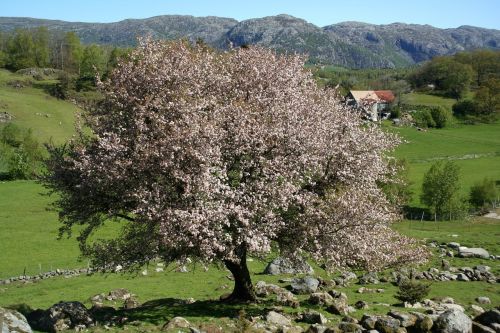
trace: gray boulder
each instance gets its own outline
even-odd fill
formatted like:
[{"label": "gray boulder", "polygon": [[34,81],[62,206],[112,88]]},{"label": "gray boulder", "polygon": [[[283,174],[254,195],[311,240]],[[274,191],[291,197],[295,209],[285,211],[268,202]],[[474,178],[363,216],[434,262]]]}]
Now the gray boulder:
[{"label": "gray boulder", "polygon": [[162,330],[172,330],[180,328],[189,328],[191,325],[189,321],[182,317],[175,317],[170,320],[163,326]]},{"label": "gray boulder", "polygon": [[327,333],[327,329],[328,330],[330,329],[326,326],[319,324],[312,324],[306,331],[306,333]]},{"label": "gray boulder", "polygon": [[317,289],[319,285],[319,280],[316,279],[312,277],[305,277],[301,278],[296,278],[292,280],[291,285],[291,289],[293,293],[298,294],[308,294],[316,292]]},{"label": "gray boulder", "polygon": [[118,288],[109,292],[108,296],[105,298],[111,301],[116,300],[125,300],[131,297],[132,296],[130,292],[126,289],[122,288]]},{"label": "gray boulder", "polygon": [[342,331],[340,332],[351,333],[361,333],[364,331],[362,326],[356,323],[350,322],[342,322],[338,324],[338,328]]},{"label": "gray boulder", "polygon": [[375,329],[375,325],[377,321],[378,317],[379,316],[364,314],[362,318],[361,319],[360,323],[365,329],[370,330],[371,330]]},{"label": "gray boulder", "polygon": [[313,274],[314,272],[313,268],[304,260],[300,259],[291,259],[283,257],[278,257],[271,261],[264,270],[264,274],[276,275],[285,274]]},{"label": "gray boulder", "polygon": [[470,312],[475,316],[477,316],[485,312],[485,310],[481,307],[477,305],[473,304],[470,307]]},{"label": "gray boulder", "polygon": [[415,315],[403,312],[393,310],[388,313],[388,315],[400,321],[400,326],[405,327],[407,327],[414,326],[417,320],[417,318]]},{"label": "gray boulder", "polygon": [[315,293],[312,293],[310,296],[308,301],[310,304],[317,305],[327,306],[333,304],[334,300],[334,299],[330,294],[323,292],[319,292]]},{"label": "gray boulder", "polygon": [[482,297],[477,297],[476,300],[479,304],[491,304],[491,302],[490,298],[485,296],[480,296]]},{"label": "gray boulder", "polygon": [[378,317],[376,322],[375,323],[375,329],[383,333],[398,333],[402,331],[404,331],[400,329],[400,321],[394,318],[384,316]]},{"label": "gray boulder", "polygon": [[281,327],[281,333],[303,333],[304,331],[304,329],[302,327],[298,326],[283,326],[285,327]]},{"label": "gray boulder", "polygon": [[369,307],[368,303],[366,301],[360,300],[356,302],[354,306],[357,309],[368,309]]},{"label": "gray boulder", "polygon": [[380,283],[378,276],[376,272],[371,272],[367,273],[359,278],[359,284],[376,284]]},{"label": "gray boulder", "polygon": [[455,309],[451,309],[442,313],[437,319],[434,324],[434,329],[441,333],[468,333],[472,332],[472,320],[463,312],[459,310]]},{"label": "gray boulder", "polygon": [[310,324],[320,324],[324,325],[328,322],[327,318],[322,314],[316,311],[312,310],[307,310],[309,311],[305,311],[300,314],[300,321]]},{"label": "gray boulder", "polygon": [[278,327],[283,326],[290,326],[291,324],[291,320],[283,315],[279,313],[274,311],[271,311],[267,313],[266,318],[266,322],[269,324],[277,325]]},{"label": "gray boulder", "polygon": [[431,332],[434,323],[430,316],[423,314],[419,312],[412,312],[411,314],[418,318],[413,328],[415,330],[413,331],[424,333]]},{"label": "gray boulder", "polygon": [[6,309],[0,307],[0,325],[1,333],[31,333],[32,330],[25,317],[20,313],[14,310]]},{"label": "gray boulder", "polygon": [[255,285],[255,291],[257,295],[257,296],[262,297],[269,296],[267,295],[273,294],[277,294],[281,292],[282,291],[286,291],[285,289],[273,284],[269,284],[263,281],[258,281]]},{"label": "gray boulder", "polygon": [[349,314],[352,310],[349,306],[347,297],[344,293],[340,293],[335,291],[331,291],[329,292],[334,298],[333,303],[326,308],[326,311],[337,315],[341,315],[344,316]]},{"label": "gray boulder", "polygon": [[464,258],[475,257],[480,258],[489,259],[489,252],[482,248],[470,248],[460,247],[459,249],[458,256]]},{"label": "gray boulder", "polygon": [[478,266],[474,266],[474,269],[478,271],[483,274],[486,273],[490,272],[491,268],[490,266],[484,265],[476,265]]}]

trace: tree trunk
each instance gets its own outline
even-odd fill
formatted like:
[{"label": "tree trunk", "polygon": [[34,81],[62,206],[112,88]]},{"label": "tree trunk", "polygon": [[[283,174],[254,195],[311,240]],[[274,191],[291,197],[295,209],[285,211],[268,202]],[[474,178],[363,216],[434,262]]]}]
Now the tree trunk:
[{"label": "tree trunk", "polygon": [[223,300],[225,301],[237,303],[252,302],[256,301],[256,296],[254,288],[252,284],[249,271],[247,266],[246,259],[246,244],[242,244],[235,251],[238,257],[239,261],[224,260],[224,264],[231,272],[234,278],[234,283],[235,281],[233,292],[226,298]]}]

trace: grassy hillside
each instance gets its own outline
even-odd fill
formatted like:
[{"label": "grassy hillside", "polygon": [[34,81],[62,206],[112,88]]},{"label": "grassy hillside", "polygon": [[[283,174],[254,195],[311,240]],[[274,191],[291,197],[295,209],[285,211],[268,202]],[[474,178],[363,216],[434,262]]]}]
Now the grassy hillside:
[{"label": "grassy hillside", "polygon": [[441,105],[451,110],[452,105],[457,101],[451,98],[445,98],[438,96],[420,93],[409,93],[402,96],[402,102],[406,104],[417,105],[423,105],[434,106]]},{"label": "grassy hillside", "polygon": [[[42,142],[47,142],[51,139],[56,143],[61,143],[67,140],[74,132],[74,116],[80,109],[74,105],[66,101],[59,100],[47,94],[43,89],[44,85],[54,82],[35,81],[29,77],[20,75],[14,74],[4,69],[0,69],[0,112],[7,112],[13,116],[13,123],[25,128],[29,128],[33,129],[35,137]],[[18,84],[19,88],[16,88],[16,81]]]},{"label": "grassy hillside", "polygon": [[0,254],[0,278],[22,275],[25,269],[28,275],[38,274],[40,269],[44,272],[59,268],[66,268],[85,267],[86,264],[77,262],[79,250],[75,239],[64,239],[57,241],[58,231],[59,226],[56,212],[47,210],[50,201],[49,197],[42,195],[45,191],[43,187],[32,181],[11,181],[9,182],[0,182]]},{"label": "grassy hillside", "polygon": [[[413,183],[411,187],[414,193],[412,205],[420,206],[419,198],[423,176],[435,161],[448,159],[456,162],[461,167],[461,179],[462,191],[464,195],[468,194],[470,186],[486,177],[500,181],[500,122],[492,124],[467,125],[455,124],[449,127],[441,129],[429,129],[425,131],[419,131],[412,127],[390,127],[389,130],[397,133],[406,141],[396,149],[395,155],[400,158],[405,158],[409,163],[409,173],[410,179]],[[440,105],[450,108],[454,100],[431,95],[419,94],[408,94],[405,98],[405,103],[411,100],[413,104]]]}]

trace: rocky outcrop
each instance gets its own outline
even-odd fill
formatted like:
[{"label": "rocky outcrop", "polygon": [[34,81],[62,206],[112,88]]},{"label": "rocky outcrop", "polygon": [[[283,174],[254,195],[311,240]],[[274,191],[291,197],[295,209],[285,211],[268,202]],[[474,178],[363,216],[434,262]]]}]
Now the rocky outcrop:
[{"label": "rocky outcrop", "polygon": [[39,26],[46,26],[52,31],[75,31],[85,44],[93,43],[126,46],[136,45],[136,37],[150,35],[156,38],[170,39],[186,38],[192,41],[201,40],[216,48],[227,49],[230,45],[237,46],[251,44],[288,52],[306,53],[314,60],[348,67],[361,68],[377,67],[382,68],[405,66],[424,61],[438,55],[448,55],[465,50],[471,50],[481,48],[500,49],[500,31],[468,26],[463,26],[452,29],[441,29],[426,25],[396,23],[384,25],[378,25],[356,22],[345,22],[319,27],[299,18],[288,15],[280,15],[251,19],[239,22],[231,18],[166,15],[142,19],[132,19],[111,23],[83,23],[27,18],[5,17],[0,18],[0,31],[11,31],[17,28],[33,28]]},{"label": "rocky outcrop", "polygon": [[82,303],[74,301],[75,302],[62,302],[55,304],[46,310],[35,310],[26,317],[31,327],[37,330],[49,332],[57,332],[75,328],[84,328],[93,326],[93,319],[87,309]]},{"label": "rocky outcrop", "polygon": [[16,311],[9,309],[5,309],[0,307],[0,329],[2,333],[31,333],[32,330],[25,317],[20,313]]},{"label": "rocky outcrop", "polygon": [[468,258],[472,257],[479,258],[487,259],[490,257],[489,252],[482,248],[475,248],[459,247],[458,250],[458,256],[464,258]]},{"label": "rocky outcrop", "polygon": [[441,333],[472,333],[472,320],[463,312],[455,309],[451,309],[446,311],[440,315],[435,322],[435,330]]},{"label": "rocky outcrop", "polygon": [[319,285],[319,280],[316,279],[312,277],[305,277],[301,278],[293,278],[290,286],[291,290],[294,294],[308,294],[316,292],[317,289]]}]

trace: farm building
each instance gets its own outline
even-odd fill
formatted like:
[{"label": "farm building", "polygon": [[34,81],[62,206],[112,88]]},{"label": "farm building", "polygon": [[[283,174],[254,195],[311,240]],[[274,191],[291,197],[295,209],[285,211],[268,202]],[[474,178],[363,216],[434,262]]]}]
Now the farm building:
[{"label": "farm building", "polygon": [[366,114],[367,118],[373,121],[377,121],[381,118],[385,118],[388,114],[390,110],[390,105],[395,99],[394,94],[389,90],[369,90],[361,91],[351,90],[347,96],[346,99],[349,105],[352,105],[361,110]]}]

